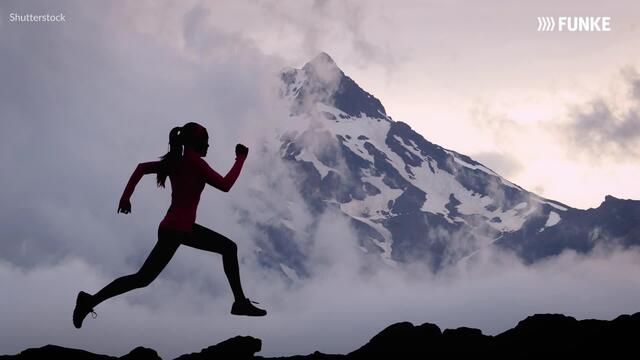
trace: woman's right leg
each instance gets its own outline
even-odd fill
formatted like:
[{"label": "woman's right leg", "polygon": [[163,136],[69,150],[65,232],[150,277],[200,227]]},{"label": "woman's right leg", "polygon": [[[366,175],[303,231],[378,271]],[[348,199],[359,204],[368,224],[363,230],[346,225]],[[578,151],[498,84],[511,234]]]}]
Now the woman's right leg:
[{"label": "woman's right leg", "polygon": [[228,280],[234,295],[235,300],[230,313],[236,315],[259,316],[263,316],[267,313],[265,310],[255,307],[250,300],[246,298],[243,292],[240,280],[239,269],[237,255],[237,245],[225,236],[194,222],[192,236],[187,236],[183,239],[182,244],[199,249],[213,252],[221,254],[223,258],[223,267]]},{"label": "woman's right leg", "polygon": [[106,300],[134,289],[146,287],[155,279],[168,263],[175,253],[180,244],[181,237],[183,237],[182,232],[159,228],[158,231],[158,240],[156,244],[140,269],[136,273],[120,277],[116,279],[92,296],[92,308]]},{"label": "woman's right leg", "polygon": [[225,236],[194,222],[192,236],[183,238],[182,244],[202,250],[218,253],[222,255],[223,259],[223,268],[231,288],[233,294],[236,301],[245,299],[240,279],[239,268],[237,254],[237,244]]}]

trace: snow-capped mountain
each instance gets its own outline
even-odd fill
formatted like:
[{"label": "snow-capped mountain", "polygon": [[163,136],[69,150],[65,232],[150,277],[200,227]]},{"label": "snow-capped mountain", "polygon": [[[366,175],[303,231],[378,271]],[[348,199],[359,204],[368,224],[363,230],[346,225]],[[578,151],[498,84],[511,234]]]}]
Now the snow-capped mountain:
[{"label": "snow-capped mountain", "polygon": [[[380,256],[389,263],[427,260],[434,270],[468,255],[485,246],[502,246],[512,249],[529,262],[557,253],[567,248],[583,251],[591,250],[596,242],[616,240],[628,245],[637,244],[640,232],[640,202],[609,197],[597,210],[580,210],[534,194],[507,180],[487,167],[467,156],[431,143],[405,123],[392,120],[378,99],[361,88],[336,65],[329,55],[321,53],[300,69],[286,69],[281,73],[283,99],[290,104],[291,128],[279,136],[280,156],[294,168],[297,187],[311,213],[318,216],[331,206],[348,218],[356,232],[362,251]],[[305,275],[304,252],[294,239],[300,232],[284,223],[263,225],[268,237],[258,241],[271,251],[263,252],[264,264],[272,266],[280,266],[286,274]]]}]

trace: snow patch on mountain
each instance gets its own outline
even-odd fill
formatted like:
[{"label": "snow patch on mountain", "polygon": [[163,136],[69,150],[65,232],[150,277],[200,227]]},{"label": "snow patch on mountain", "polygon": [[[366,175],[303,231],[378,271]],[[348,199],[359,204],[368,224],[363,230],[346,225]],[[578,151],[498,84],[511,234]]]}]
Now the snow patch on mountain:
[{"label": "snow patch on mountain", "polygon": [[543,228],[542,228],[538,231],[541,232],[548,228],[553,226],[557,224],[561,221],[561,216],[557,213],[553,211],[551,211],[548,216],[547,220]]},{"label": "snow patch on mountain", "polygon": [[[374,156],[366,147],[371,147],[382,152],[390,165],[409,183],[427,194],[420,210],[441,215],[450,223],[459,222],[468,223],[463,217],[452,215],[447,207],[453,197],[461,203],[456,207],[459,213],[465,215],[480,215],[486,218],[491,227],[499,231],[515,231],[521,228],[527,217],[535,213],[536,207],[525,202],[511,209],[492,206],[499,199],[489,196],[484,196],[464,187],[452,174],[440,168],[436,160],[422,152],[414,141],[406,142],[397,135],[391,136],[411,155],[422,160],[419,166],[409,165],[386,143],[392,121],[365,116],[352,117],[337,109],[322,103],[316,103],[310,115],[295,116],[294,127],[302,131],[305,126],[316,131],[327,131],[342,140],[342,144],[359,157],[374,166],[375,160]],[[355,218],[364,218],[374,221],[389,217],[389,202],[398,198],[402,193],[402,189],[393,189],[382,182],[380,177],[365,174],[360,179],[373,185],[382,191],[379,195],[369,196],[364,200],[352,200],[348,203],[339,205],[343,212]],[[499,177],[495,172],[480,164],[472,164],[460,158],[455,152],[444,149],[452,158],[454,162],[469,169],[482,171],[496,180],[496,186],[510,183]],[[322,163],[313,152],[303,150],[294,157],[298,160],[311,162],[323,178],[332,170],[339,171]],[[381,224],[375,223],[375,228],[380,231]],[[521,191],[520,187],[509,185]],[[392,238],[384,237],[390,243]],[[526,207],[529,211],[521,211]]]}]

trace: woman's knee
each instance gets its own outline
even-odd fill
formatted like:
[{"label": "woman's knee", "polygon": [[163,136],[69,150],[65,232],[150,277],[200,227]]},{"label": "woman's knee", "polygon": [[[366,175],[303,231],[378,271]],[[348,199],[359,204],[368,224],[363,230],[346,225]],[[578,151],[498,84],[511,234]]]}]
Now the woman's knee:
[{"label": "woman's knee", "polygon": [[231,254],[237,254],[238,249],[237,244],[233,241],[229,239],[228,238],[228,242],[226,244],[226,252],[227,252]]},{"label": "woman's knee", "polygon": [[219,252],[224,256],[236,256],[237,254],[238,249],[237,244],[233,241],[227,238],[224,238],[224,242],[220,245],[218,245]]},{"label": "woman's knee", "polygon": [[151,284],[156,277],[154,274],[150,274],[142,273],[139,272],[132,275],[133,281],[135,285],[136,288],[140,288],[145,287]]}]

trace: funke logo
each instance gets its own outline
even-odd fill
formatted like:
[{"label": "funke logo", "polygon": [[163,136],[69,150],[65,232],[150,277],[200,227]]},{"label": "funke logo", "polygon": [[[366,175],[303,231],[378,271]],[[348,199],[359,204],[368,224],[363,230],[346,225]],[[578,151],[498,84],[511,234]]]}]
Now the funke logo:
[{"label": "funke logo", "polygon": [[574,32],[606,32],[611,31],[611,17],[567,17],[562,16],[558,17],[538,17],[538,26],[537,31],[556,31],[561,32],[565,31]]}]

